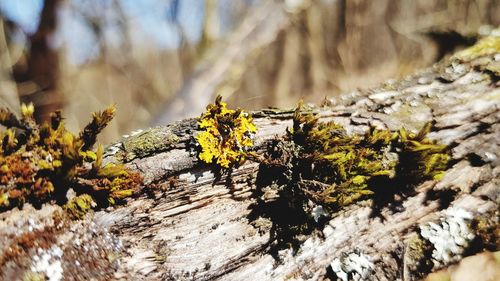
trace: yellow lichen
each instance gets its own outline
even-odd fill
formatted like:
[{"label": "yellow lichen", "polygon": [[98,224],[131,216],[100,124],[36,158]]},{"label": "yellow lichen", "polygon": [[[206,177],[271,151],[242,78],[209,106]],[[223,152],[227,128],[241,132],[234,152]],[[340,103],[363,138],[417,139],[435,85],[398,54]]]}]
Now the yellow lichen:
[{"label": "yellow lichen", "polygon": [[486,56],[500,53],[500,36],[489,36],[480,40],[474,45],[466,49],[455,54],[454,57],[458,59],[463,60],[469,61],[482,56]]},{"label": "yellow lichen", "polygon": [[244,162],[247,149],[253,146],[252,136],[256,133],[257,129],[252,121],[252,117],[247,113],[241,110],[228,109],[227,104],[221,101],[221,96],[218,96],[214,104],[209,104],[205,113],[203,113],[199,120],[199,126],[203,131],[195,137],[201,147],[201,151],[199,154],[199,159],[207,163],[216,163],[224,168],[228,168],[237,163]]}]

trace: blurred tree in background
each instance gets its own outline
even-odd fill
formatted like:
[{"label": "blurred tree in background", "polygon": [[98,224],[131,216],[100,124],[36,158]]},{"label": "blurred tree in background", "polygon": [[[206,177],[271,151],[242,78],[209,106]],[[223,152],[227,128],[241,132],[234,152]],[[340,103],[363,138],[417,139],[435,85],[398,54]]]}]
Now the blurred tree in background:
[{"label": "blurred tree in background", "polygon": [[88,113],[115,102],[118,108],[117,121],[105,133],[102,141],[109,141],[131,130],[200,114],[218,92],[233,104],[250,109],[268,106],[290,107],[301,97],[312,102],[321,102],[325,97],[360,88],[367,88],[387,79],[404,76],[419,68],[428,66],[454,50],[473,43],[481,32],[487,32],[500,24],[500,3],[495,0],[401,0],[239,0],[13,0],[1,0],[0,5],[0,104],[15,109],[23,102],[34,102],[38,109],[37,119],[46,119],[46,113],[56,108],[64,108],[69,128],[76,130],[87,122]]}]

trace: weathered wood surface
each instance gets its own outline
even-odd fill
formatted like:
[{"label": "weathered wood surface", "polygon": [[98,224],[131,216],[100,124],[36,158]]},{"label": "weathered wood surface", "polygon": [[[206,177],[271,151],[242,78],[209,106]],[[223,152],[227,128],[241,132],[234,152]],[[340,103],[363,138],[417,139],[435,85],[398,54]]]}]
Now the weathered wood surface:
[{"label": "weathered wood surface", "polygon": [[[62,275],[68,279],[94,278],[98,279],[169,280],[329,280],[329,264],[344,253],[361,252],[374,263],[374,271],[366,280],[412,280],[412,276],[405,271],[405,250],[408,239],[426,222],[435,221],[449,208],[464,209],[474,214],[488,213],[498,217],[500,186],[500,94],[498,76],[467,64],[460,69],[442,64],[400,81],[391,81],[373,90],[350,93],[325,102],[325,106],[311,109],[321,115],[321,120],[334,120],[353,133],[363,133],[369,125],[396,130],[403,126],[416,131],[427,121],[434,120],[432,138],[451,146],[453,165],[441,182],[428,181],[421,184],[405,197],[399,198],[400,208],[385,207],[374,217],[371,200],[362,201],[335,214],[321,231],[322,235],[311,235],[295,254],[288,250],[280,251],[280,261],[270,254],[270,227],[255,228],[250,222],[258,164],[249,161],[231,173],[230,181],[225,175],[217,181],[209,166],[200,164],[195,157],[193,137],[196,133],[196,120],[188,120],[155,129],[163,137],[152,142],[152,146],[141,150],[134,148],[134,140],[147,135],[148,131],[124,139],[110,150],[127,155],[129,166],[143,172],[147,185],[142,195],[129,200],[125,206],[100,211],[88,216],[84,222],[60,223],[50,215],[58,206],[46,206],[40,211],[29,207],[0,214],[0,272],[5,280],[33,271],[47,249],[62,248],[63,255],[52,252],[48,264],[61,260]],[[291,111],[264,110],[254,113],[254,120],[259,130],[256,137],[256,146],[262,151],[264,141],[282,136],[291,125]],[[23,255],[13,256],[9,254],[16,245],[21,245]],[[39,234],[50,230],[53,239],[42,239]],[[21,237],[30,237],[32,244],[19,242]],[[448,194],[447,198],[429,195]],[[26,236],[35,230],[38,236]]]}]

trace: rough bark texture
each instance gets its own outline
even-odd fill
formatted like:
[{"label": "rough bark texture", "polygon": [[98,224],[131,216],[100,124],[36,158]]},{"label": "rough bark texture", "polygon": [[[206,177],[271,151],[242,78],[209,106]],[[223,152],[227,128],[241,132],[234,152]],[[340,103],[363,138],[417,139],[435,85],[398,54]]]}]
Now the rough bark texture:
[{"label": "rough bark texture", "polygon": [[[82,221],[66,222],[53,215],[58,206],[44,206],[40,211],[29,207],[0,214],[0,280],[39,276],[43,261],[67,279],[194,280],[326,280],[335,277],[331,265],[332,261],[355,252],[364,256],[373,264],[373,269],[365,280],[413,280],[422,277],[411,270],[414,260],[411,244],[420,226],[439,221],[450,210],[464,209],[476,217],[487,216],[498,232],[498,211],[500,188],[500,93],[498,77],[491,64],[499,64],[490,56],[487,68],[481,59],[459,64],[443,63],[400,81],[391,81],[373,90],[349,93],[336,100],[327,100],[324,106],[312,108],[325,120],[335,120],[352,133],[363,133],[370,125],[396,130],[403,126],[412,130],[419,130],[425,122],[433,120],[434,124],[430,137],[450,146],[452,154],[451,168],[440,182],[428,181],[415,187],[414,191],[398,198],[389,198],[377,214],[372,199],[361,201],[334,214],[321,230],[305,239],[297,252],[281,250],[278,259],[270,253],[272,221],[263,221],[257,229],[249,218],[255,203],[254,190],[258,164],[249,161],[218,179],[210,167],[197,161],[195,150],[196,120],[191,119],[128,136],[108,148],[108,160],[125,159],[129,166],[143,173],[146,183],[144,192],[121,207],[95,212]],[[254,120],[259,130],[256,137],[257,151],[263,151],[266,140],[284,135],[291,124],[292,111],[263,110],[254,113]],[[430,252],[421,256],[429,262],[432,258]],[[474,249],[469,249],[464,255],[474,254]],[[433,269],[447,265],[447,261]]]}]

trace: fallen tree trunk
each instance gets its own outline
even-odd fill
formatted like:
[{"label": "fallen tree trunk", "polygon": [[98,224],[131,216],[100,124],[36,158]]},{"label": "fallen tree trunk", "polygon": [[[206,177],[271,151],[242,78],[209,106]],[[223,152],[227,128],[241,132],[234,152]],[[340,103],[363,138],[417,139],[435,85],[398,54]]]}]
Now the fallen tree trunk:
[{"label": "fallen tree trunk", "polygon": [[[56,280],[62,277],[67,279],[228,280],[302,280],[354,279],[365,280],[414,280],[424,277],[426,273],[448,265],[484,249],[498,250],[498,211],[500,187],[500,103],[498,52],[457,57],[399,81],[390,81],[378,88],[351,93],[326,101],[324,106],[311,108],[323,120],[332,120],[344,126],[349,133],[362,133],[372,126],[396,130],[402,127],[415,131],[429,121],[434,123],[430,137],[451,147],[451,165],[441,182],[425,181],[403,196],[388,194],[378,211],[374,210],[374,198],[355,203],[334,214],[316,233],[306,236],[297,251],[282,249],[274,253],[270,250],[275,239],[272,220],[251,218],[256,203],[255,182],[260,164],[248,161],[227,175],[215,176],[210,166],[197,161],[193,138],[197,133],[197,120],[191,119],[133,134],[108,147],[107,161],[123,161],[143,174],[146,185],[142,194],[129,200],[126,205],[96,212],[81,221],[69,222],[57,216],[58,206],[46,205],[40,211],[27,206],[21,210],[16,209],[0,214],[0,276],[5,280],[51,276]],[[254,113],[254,121],[259,129],[255,140],[257,152],[266,150],[265,141],[283,136],[292,124],[292,111],[268,109]],[[448,239],[451,245],[442,245]]]}]

